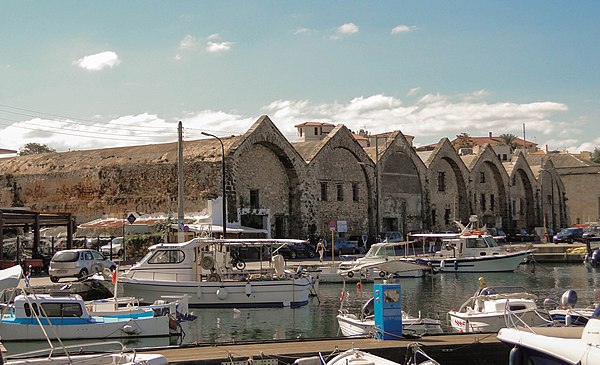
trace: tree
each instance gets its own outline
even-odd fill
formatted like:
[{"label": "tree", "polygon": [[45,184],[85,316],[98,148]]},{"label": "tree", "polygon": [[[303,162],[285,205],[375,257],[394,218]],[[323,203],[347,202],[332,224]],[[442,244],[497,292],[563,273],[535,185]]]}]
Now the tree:
[{"label": "tree", "polygon": [[498,137],[501,139],[502,139],[505,145],[510,146],[511,152],[515,150],[517,147],[516,142],[515,142],[517,137],[515,135],[511,134],[503,134]]},{"label": "tree", "polygon": [[596,163],[600,163],[600,147],[595,147],[593,152],[591,154],[591,161],[595,162]]},{"label": "tree", "polygon": [[20,148],[18,155],[22,156],[27,155],[38,154],[56,152],[56,150],[51,148],[44,144],[34,143],[27,143],[27,144]]}]

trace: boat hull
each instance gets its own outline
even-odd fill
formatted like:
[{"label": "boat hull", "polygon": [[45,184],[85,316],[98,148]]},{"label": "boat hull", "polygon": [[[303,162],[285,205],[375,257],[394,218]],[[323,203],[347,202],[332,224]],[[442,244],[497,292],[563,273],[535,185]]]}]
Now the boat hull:
[{"label": "boat hull", "polygon": [[94,317],[90,319],[78,318],[53,318],[49,321],[45,318],[40,318],[43,330],[35,318],[19,319],[12,319],[5,316],[0,323],[0,338],[4,341],[39,340],[46,340],[46,334],[50,339],[58,338],[66,340],[86,338],[95,339],[139,337],[152,336],[166,336],[170,335],[169,324],[169,317],[165,316],[131,319],[104,317]]},{"label": "boat hull", "polygon": [[421,257],[417,258],[412,258],[409,260],[419,263],[429,265],[437,272],[477,273],[478,272],[510,272],[515,271],[518,266],[526,262],[527,258],[531,255],[532,251],[520,251],[498,255],[456,258],[452,257],[434,258]]},{"label": "boat hull", "polygon": [[[358,318],[354,315],[350,314],[340,314],[335,318],[337,318],[340,330],[343,335],[347,337],[357,337],[370,335],[375,333],[375,323],[372,318],[362,319]],[[403,329],[403,333],[414,335],[436,334],[443,333],[439,322],[434,320],[414,318],[407,319],[403,318],[402,323]]]},{"label": "boat hull", "polygon": [[309,296],[313,287],[313,280],[309,277],[293,279],[246,281],[198,282],[194,281],[180,282],[124,278],[119,280],[119,284],[122,288],[124,295],[136,297],[143,303],[152,303],[164,296],[170,296],[189,295],[189,307],[234,307],[238,308],[249,307],[253,308],[260,307],[299,307],[307,304]]},{"label": "boat hull", "polygon": [[497,332],[501,329],[515,322],[519,325],[526,325],[531,327],[536,326],[543,326],[548,324],[548,320],[544,318],[535,310],[528,310],[524,311],[515,311],[510,314],[513,316],[518,317],[518,321],[513,319],[508,325],[504,312],[500,313],[474,313],[450,311],[449,316],[450,324],[453,331],[462,333],[473,332]]}]

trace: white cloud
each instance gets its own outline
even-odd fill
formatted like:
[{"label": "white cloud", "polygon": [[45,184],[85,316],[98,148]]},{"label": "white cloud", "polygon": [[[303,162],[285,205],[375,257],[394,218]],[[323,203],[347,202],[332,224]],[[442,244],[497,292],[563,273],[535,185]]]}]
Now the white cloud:
[{"label": "white cloud", "polygon": [[304,34],[311,34],[315,32],[313,29],[307,28],[299,28],[295,30],[293,34],[295,35]]},{"label": "white cloud", "polygon": [[410,89],[407,94],[407,96],[414,96],[418,94],[419,92],[420,94],[421,89],[420,87],[417,87]]},{"label": "white cloud", "polygon": [[416,26],[402,25],[398,25],[391,30],[391,34],[399,34],[404,33],[411,32],[417,29],[417,27]]},{"label": "white cloud", "polygon": [[209,41],[208,43],[207,41],[206,51],[210,53],[222,53],[230,51],[231,47],[233,46],[234,42],[213,42]]},{"label": "white cloud", "polygon": [[[266,113],[287,138],[294,142],[296,133],[294,125],[309,121],[329,122],[335,124],[344,124],[351,130],[367,129],[371,134],[397,130],[416,137],[415,144],[420,145],[437,142],[441,137],[453,138],[458,134],[466,132],[474,136],[486,136],[490,131],[495,135],[510,133],[521,136],[524,122],[526,126],[526,138],[535,142],[541,147],[547,143],[551,149],[567,149],[572,152],[590,150],[600,145],[600,138],[595,134],[587,136],[582,130],[595,122],[559,120],[568,109],[566,104],[548,101],[526,103],[504,102],[490,102],[485,100],[487,92],[481,90],[468,94],[478,96],[470,99],[464,95],[425,94],[414,102],[407,103],[398,98],[382,94],[359,96],[345,102],[313,103],[308,100],[275,100],[261,110],[262,115]],[[202,138],[199,131],[206,131],[220,136],[245,133],[258,117],[222,111],[201,110],[190,112],[177,118],[168,118],[169,122],[157,115],[145,113],[106,120],[99,116],[93,116],[97,123],[81,122],[65,119],[59,120],[35,119],[19,122],[0,130],[0,147],[17,150],[28,142],[42,143],[58,150],[100,148],[176,141],[176,120],[182,120],[186,129],[186,138]]]},{"label": "white cloud", "polygon": [[197,43],[196,38],[191,35],[187,34],[180,42],[179,45],[179,49],[185,50],[186,49],[191,49],[195,48]]},{"label": "white cloud", "polygon": [[207,40],[216,40],[220,38],[220,34],[218,33],[214,33],[210,35],[207,38]]},{"label": "white cloud", "polygon": [[356,25],[352,23],[345,23],[337,28],[334,35],[330,36],[330,39],[335,40],[342,38],[342,37],[358,33],[359,29],[360,28]]},{"label": "white cloud", "polygon": [[116,53],[112,51],[105,51],[96,54],[85,56],[73,62],[73,64],[83,69],[91,71],[99,71],[108,68],[112,68],[120,64],[121,61]]}]

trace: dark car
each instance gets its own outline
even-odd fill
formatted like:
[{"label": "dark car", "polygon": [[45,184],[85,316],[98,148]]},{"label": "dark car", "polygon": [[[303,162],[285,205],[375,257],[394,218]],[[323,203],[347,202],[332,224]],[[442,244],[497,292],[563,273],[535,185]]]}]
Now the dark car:
[{"label": "dark car", "polygon": [[[346,240],[342,238],[336,238],[334,246],[335,254],[339,256],[345,254],[356,254],[360,253],[358,245],[352,242]],[[325,243],[325,252],[327,255],[331,255],[332,248],[331,245],[331,240],[327,240]]]},{"label": "dark car", "polygon": [[575,227],[567,228],[562,230],[553,237],[554,243],[564,242],[571,243],[578,241],[583,241],[583,235],[584,231],[583,228]]},{"label": "dark car", "polygon": [[522,228],[523,229],[514,230],[506,232],[505,237],[506,242],[534,242],[539,241],[539,236],[538,238],[537,234],[528,232],[526,229]]},{"label": "dark car", "polygon": [[289,259],[294,259],[300,257],[308,258],[312,258],[316,256],[316,251],[315,247],[308,243],[291,243],[281,247],[278,251],[277,249],[277,253],[281,254],[284,258]]},{"label": "dark car", "polygon": [[596,241],[600,241],[600,226],[590,226],[585,230],[582,236],[583,240]]},{"label": "dark car", "polygon": [[363,254],[367,251],[366,244],[365,240],[368,241],[368,236],[366,235],[361,236],[355,235],[347,237],[347,241],[355,245],[358,249],[359,253]]}]

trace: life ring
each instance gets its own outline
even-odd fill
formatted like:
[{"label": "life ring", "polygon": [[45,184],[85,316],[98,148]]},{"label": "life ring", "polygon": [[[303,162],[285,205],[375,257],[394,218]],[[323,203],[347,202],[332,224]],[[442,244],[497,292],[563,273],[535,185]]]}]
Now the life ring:
[{"label": "life ring", "polygon": [[380,271],[379,274],[380,277],[382,278],[386,276],[386,272],[384,271]]},{"label": "life ring", "polygon": [[200,261],[200,265],[202,269],[209,270],[213,268],[214,266],[214,260],[212,256],[204,255],[203,255]]},{"label": "life ring", "polygon": [[348,279],[349,278],[352,278],[354,275],[355,274],[351,271],[350,270],[347,274]]},{"label": "life ring", "polygon": [[207,280],[210,282],[220,282],[221,280],[221,278],[219,274],[215,273],[211,273],[210,275],[209,273]]}]

